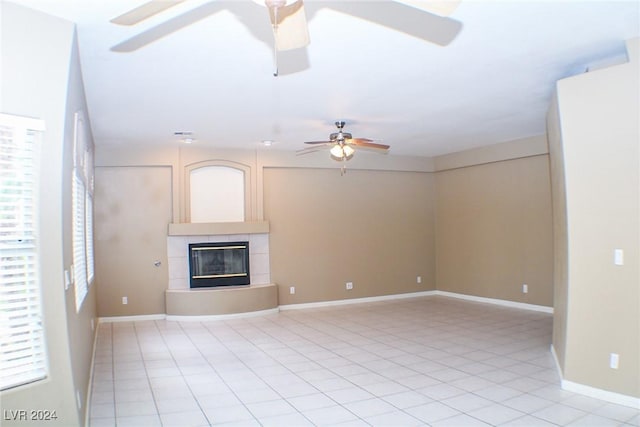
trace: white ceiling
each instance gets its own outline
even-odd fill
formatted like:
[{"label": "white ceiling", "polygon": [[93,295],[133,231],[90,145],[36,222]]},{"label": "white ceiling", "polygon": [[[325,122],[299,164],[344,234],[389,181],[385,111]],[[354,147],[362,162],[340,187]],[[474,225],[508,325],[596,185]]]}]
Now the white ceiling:
[{"label": "white ceiling", "polygon": [[[280,76],[273,77],[272,35],[266,9],[251,1],[189,0],[130,28],[111,24],[109,20],[147,0],[12,0],[76,22],[87,101],[96,144],[178,144],[174,131],[192,131],[198,145],[254,149],[263,139],[278,141],[272,149],[293,150],[304,148],[303,141],[326,139],[335,129],[333,121],[346,120],[345,130],[355,137],[367,137],[391,145],[390,154],[432,156],[544,133],[546,112],[556,80],[584,72],[586,68],[603,61],[624,60],[626,39],[640,36],[639,1],[498,1],[464,0],[450,18],[442,18],[393,2],[305,1],[311,43],[307,48],[279,55]],[[446,47],[424,40],[453,31],[461,23],[461,30]],[[387,25],[376,24],[339,11],[349,6]],[[406,33],[417,32],[418,38]]]}]

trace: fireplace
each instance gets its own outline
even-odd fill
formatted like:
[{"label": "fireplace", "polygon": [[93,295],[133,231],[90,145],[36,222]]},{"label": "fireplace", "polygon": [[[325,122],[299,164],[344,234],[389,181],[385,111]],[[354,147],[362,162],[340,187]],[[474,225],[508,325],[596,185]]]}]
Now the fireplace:
[{"label": "fireplace", "polygon": [[190,288],[250,285],[249,258],[249,242],[243,242],[217,242],[195,243],[189,244],[189,256]]}]

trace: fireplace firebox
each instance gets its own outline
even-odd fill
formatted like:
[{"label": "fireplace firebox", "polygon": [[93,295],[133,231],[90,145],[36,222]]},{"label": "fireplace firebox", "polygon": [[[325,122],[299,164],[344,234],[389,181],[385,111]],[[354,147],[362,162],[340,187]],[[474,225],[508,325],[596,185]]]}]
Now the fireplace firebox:
[{"label": "fireplace firebox", "polygon": [[226,286],[250,285],[249,258],[249,242],[207,242],[189,244],[190,288]]}]

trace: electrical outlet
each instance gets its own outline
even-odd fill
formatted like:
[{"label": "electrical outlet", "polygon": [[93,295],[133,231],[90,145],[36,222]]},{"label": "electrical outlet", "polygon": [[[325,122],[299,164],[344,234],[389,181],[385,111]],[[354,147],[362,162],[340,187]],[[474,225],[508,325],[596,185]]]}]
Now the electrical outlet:
[{"label": "electrical outlet", "polygon": [[292,285],[289,289],[289,291],[291,295],[295,294],[295,287],[293,286]]},{"label": "electrical outlet", "polygon": [[124,296],[123,298],[122,296],[122,303],[123,305],[127,305],[128,303],[128,297]]},{"label": "electrical outlet", "polygon": [[620,266],[624,265],[624,253],[623,249],[615,249],[614,252],[614,264]]},{"label": "electrical outlet", "polygon": [[422,282],[422,278],[421,276],[417,276],[416,281],[419,284],[423,283]]},{"label": "electrical outlet", "polygon": [[346,285],[346,290],[352,290],[353,288],[353,283],[351,282],[347,282]]},{"label": "electrical outlet", "polygon": [[618,369],[619,365],[619,355],[616,353],[610,353],[610,368],[613,369]]},{"label": "electrical outlet", "polygon": [[523,284],[522,287],[522,293],[527,294],[528,292],[528,286],[527,284]]}]

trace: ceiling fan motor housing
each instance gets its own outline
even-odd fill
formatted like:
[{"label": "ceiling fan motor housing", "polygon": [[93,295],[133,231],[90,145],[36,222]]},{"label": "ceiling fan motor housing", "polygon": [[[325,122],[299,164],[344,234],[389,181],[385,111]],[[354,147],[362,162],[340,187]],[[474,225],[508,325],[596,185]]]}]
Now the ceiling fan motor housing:
[{"label": "ceiling fan motor housing", "polygon": [[265,0],[265,5],[269,8],[280,8],[286,5],[286,0]]},{"label": "ceiling fan motor housing", "polygon": [[331,133],[330,136],[330,140],[332,141],[334,141],[339,140],[337,141],[348,139],[352,139],[352,135],[350,133],[342,132],[337,132],[335,133]]}]

